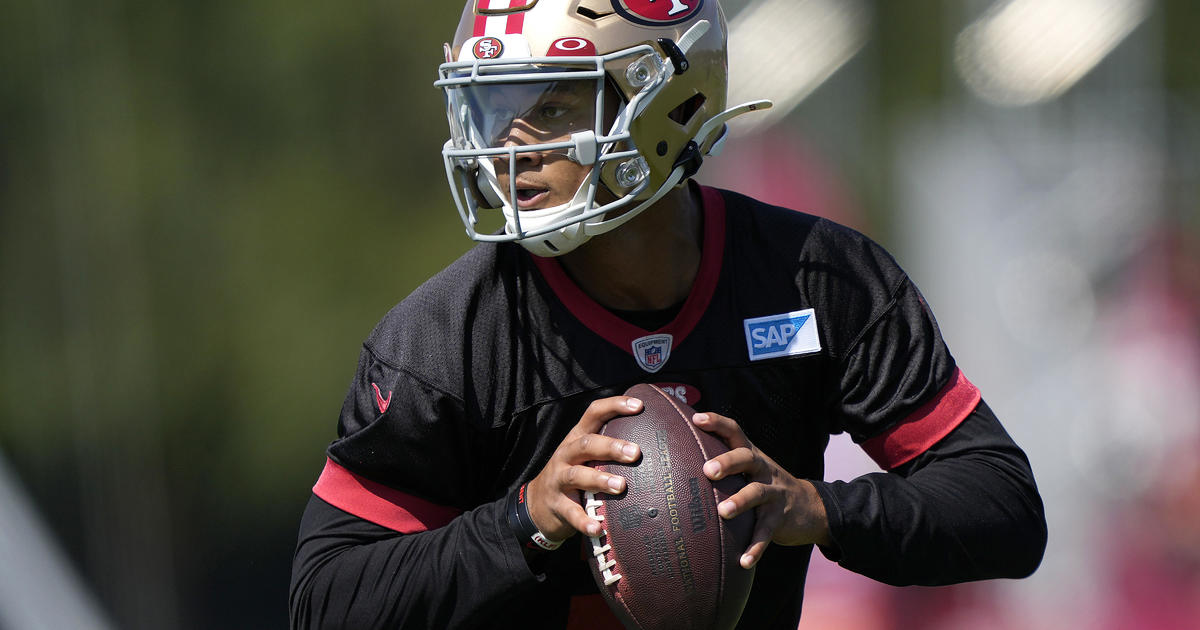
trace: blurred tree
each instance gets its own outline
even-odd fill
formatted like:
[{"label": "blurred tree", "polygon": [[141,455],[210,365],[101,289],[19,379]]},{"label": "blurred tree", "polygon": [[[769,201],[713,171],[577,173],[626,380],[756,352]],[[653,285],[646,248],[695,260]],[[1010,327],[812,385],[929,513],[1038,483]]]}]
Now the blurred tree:
[{"label": "blurred tree", "polygon": [[126,628],[286,626],[286,584],[298,515],[319,467],[361,341],[382,311],[467,247],[440,185],[441,100],[431,85],[441,53],[438,24],[453,25],[459,6],[411,7],[402,3],[77,2],[51,0],[7,6],[0,27],[0,169],[0,273],[5,293],[0,315],[0,443],[117,621]]}]

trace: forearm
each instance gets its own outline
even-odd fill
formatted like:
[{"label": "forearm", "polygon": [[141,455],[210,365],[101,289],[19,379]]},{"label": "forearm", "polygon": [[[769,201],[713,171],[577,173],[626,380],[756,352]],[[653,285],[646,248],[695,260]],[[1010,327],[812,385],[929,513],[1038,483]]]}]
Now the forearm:
[{"label": "forearm", "polygon": [[894,472],[869,474],[849,482],[816,483],[826,508],[835,546],[824,551],[846,568],[893,585],[936,585],[981,579],[1026,577],[1039,565],[1047,541],[1043,507],[1027,459],[983,403],[958,428],[924,454]]},{"label": "forearm", "polygon": [[300,540],[294,562],[290,602],[293,629],[342,628],[445,628],[476,624],[507,598],[537,583],[503,518],[502,501],[486,504],[461,515],[443,527],[415,534],[400,534],[352,516],[313,496],[301,524]]}]

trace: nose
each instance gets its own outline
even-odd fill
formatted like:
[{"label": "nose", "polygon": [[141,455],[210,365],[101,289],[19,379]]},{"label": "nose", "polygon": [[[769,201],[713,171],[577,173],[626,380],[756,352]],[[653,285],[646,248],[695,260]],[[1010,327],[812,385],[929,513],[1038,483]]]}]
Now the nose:
[{"label": "nose", "polygon": [[[513,147],[522,147],[531,144],[531,139],[514,125],[508,131],[504,138],[502,146],[506,148]],[[534,151],[516,153],[516,163],[535,166],[541,163],[544,157],[542,152]]]}]

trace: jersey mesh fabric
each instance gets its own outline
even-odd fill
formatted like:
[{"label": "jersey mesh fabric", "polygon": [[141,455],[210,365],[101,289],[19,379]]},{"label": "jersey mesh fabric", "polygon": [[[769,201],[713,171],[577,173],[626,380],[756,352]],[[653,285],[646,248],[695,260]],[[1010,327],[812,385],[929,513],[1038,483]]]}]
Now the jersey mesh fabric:
[{"label": "jersey mesh fabric", "polygon": [[[712,274],[698,278],[691,297],[675,318],[690,317],[687,336],[672,346],[661,370],[651,375],[640,368],[626,343],[628,335],[654,332],[635,329],[619,339],[601,329],[612,315],[571,289],[549,259],[536,260],[515,244],[481,244],[423,285],[386,315],[365,343],[328,457],[339,469],[418,501],[462,514],[499,502],[516,487],[533,478],[593,399],[618,394],[639,381],[683,386],[697,398],[685,401],[699,411],[712,411],[737,419],[749,438],[796,477],[822,479],[824,450],[830,434],[848,432],[856,442],[881,441],[911,418],[924,418],[945,436],[972,411],[979,397],[952,396],[931,422],[927,406],[950,388],[972,388],[958,370],[919,291],[883,249],[859,233],[811,215],[767,205],[730,192],[705,189],[705,250],[720,245]],[[774,548],[763,558],[742,627],[796,627],[810,547]],[[820,351],[755,361],[748,351],[744,320],[813,308]],[[569,610],[569,596],[596,592],[575,544],[553,553],[542,578],[499,608],[514,611],[535,602]],[[321,501],[354,514],[353,496],[317,491]],[[889,468],[905,463],[887,459],[897,446],[894,439],[879,463]],[[911,459],[914,446],[900,443],[898,448]]]}]

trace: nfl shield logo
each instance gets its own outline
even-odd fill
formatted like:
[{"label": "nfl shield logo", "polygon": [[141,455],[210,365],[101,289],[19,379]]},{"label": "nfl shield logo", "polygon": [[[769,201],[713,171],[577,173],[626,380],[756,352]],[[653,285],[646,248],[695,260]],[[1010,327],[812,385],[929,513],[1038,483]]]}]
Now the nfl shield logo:
[{"label": "nfl shield logo", "polygon": [[632,342],[632,348],[634,357],[640,367],[647,372],[652,373],[659,371],[669,358],[673,339],[670,334],[655,334],[639,338]]}]

